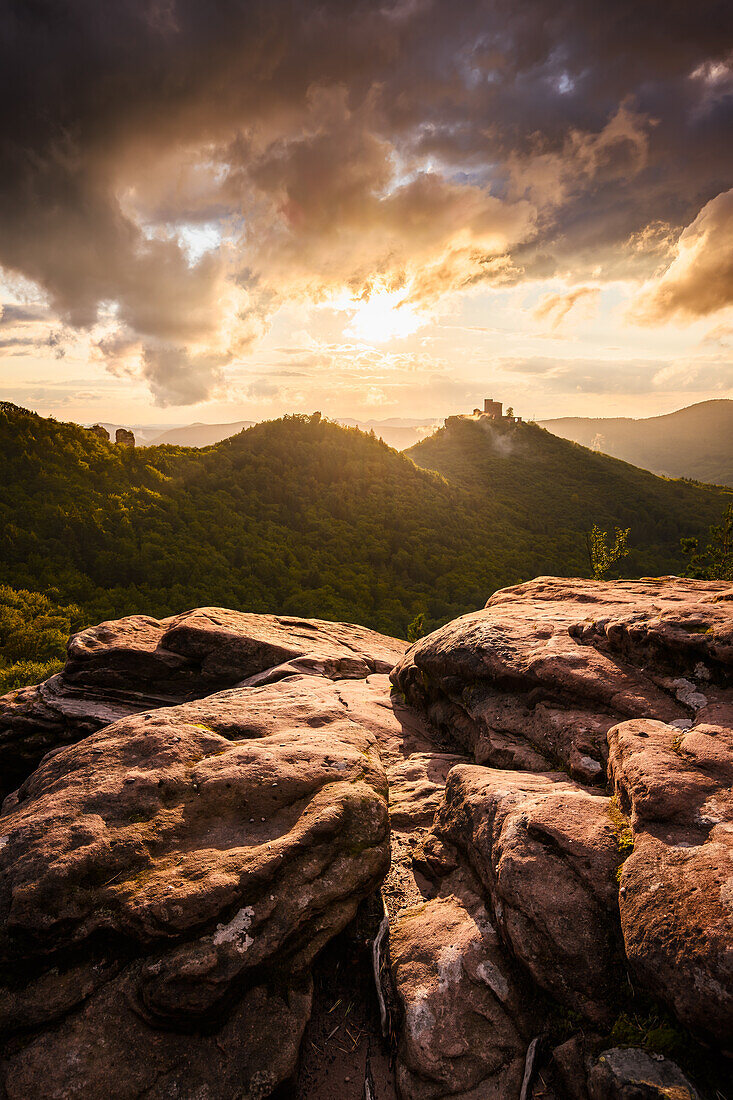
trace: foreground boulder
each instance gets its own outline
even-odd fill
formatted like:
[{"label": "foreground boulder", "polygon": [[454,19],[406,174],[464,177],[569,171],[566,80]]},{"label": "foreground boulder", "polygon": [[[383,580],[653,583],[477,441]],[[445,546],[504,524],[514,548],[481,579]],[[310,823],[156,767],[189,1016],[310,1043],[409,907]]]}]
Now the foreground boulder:
[{"label": "foreground boulder", "polygon": [[590,790],[581,788],[554,772],[536,775],[463,765],[452,769],[434,831],[453,842],[465,853],[481,883],[495,921],[513,956],[525,966],[537,984],[568,1008],[577,1011],[596,1024],[610,1021],[618,983],[615,975],[619,949],[616,871],[620,862],[615,831],[608,810],[608,799]]},{"label": "foreground boulder", "polygon": [[626,953],[638,980],[665,1003],[682,1022],[733,1054],[733,706],[712,701],[727,693],[708,686],[709,701],[698,710],[696,724],[687,730],[642,720],[619,724],[609,732],[611,776],[622,805],[629,809],[634,849],[624,864],[620,885],[620,910]]},{"label": "foreground boulder", "polygon": [[387,787],[374,736],[354,723],[334,693],[335,684],[322,677],[296,677],[277,687],[230,690],[197,702],[128,718],[50,755],[11,800],[3,819],[0,958],[6,972],[5,1028],[52,1025],[35,1039],[19,1032],[6,1063],[7,1097],[110,1095],[110,1043],[117,1051],[126,1076],[114,1095],[186,1095],[187,1081],[210,1074],[216,1039],[193,1045],[176,1032],[213,1028],[225,1048],[245,1023],[250,1042],[237,1052],[230,1084],[221,1083],[217,1096],[257,1095],[258,1081],[267,1083],[263,1096],[292,1071],[309,1006],[309,966],[316,952],[352,919],[361,900],[378,886],[389,866]]},{"label": "foreground boulder", "polygon": [[[544,579],[494,595],[484,611],[460,619],[411,646],[354,627],[208,610],[166,621],[120,620],[71,639],[67,667],[56,680],[4,699],[6,757],[25,746],[29,776],[6,798],[0,820],[0,1094],[8,1098],[189,1097],[262,1100],[276,1091],[303,1100],[315,1095],[297,1077],[307,1050],[307,1081],[327,1082],[346,1100],[600,1100],[725,1095],[733,1028],[731,955],[733,600],[725,585],[668,579],[612,584]],[[691,1056],[692,1071],[620,1043],[621,1034],[640,1042],[650,1010]],[[368,955],[358,989],[337,944],[347,940]],[[330,965],[341,970],[339,994],[324,999]],[[40,698],[62,699],[43,728]],[[53,747],[32,770],[32,758],[45,736]],[[710,1088],[697,1088],[697,1068],[708,1073]]]},{"label": "foreground boulder", "polygon": [[591,1100],[699,1100],[696,1090],[675,1064],[664,1058],[653,1058],[642,1050],[630,1049],[611,1049],[604,1052],[590,1069],[589,1082]]},{"label": "foreground boulder", "polygon": [[123,717],[156,707],[173,705],[210,694],[265,674],[273,679],[298,672],[323,675],[332,679],[361,678],[375,672],[388,673],[404,651],[406,644],[358,626],[314,620],[250,614],[219,608],[202,608],[162,620],[136,615],[85,629],[69,639],[67,661],[61,673],[34,687],[20,689],[0,699],[0,793],[8,793],[30,773],[46,752],[57,746],[70,743]]},{"label": "foreground boulder", "polygon": [[[643,582],[602,583],[546,578],[495,594],[484,611],[463,617],[414,644],[390,676],[401,697],[475,760],[452,769],[429,837],[422,843],[428,865],[440,876],[441,851],[449,844],[476,874],[483,901],[509,955],[563,1010],[578,1013],[603,1035],[634,990],[670,1009],[678,1024],[724,1055],[731,1055],[733,1026],[733,906],[731,900],[733,846],[733,593],[726,584],[665,578]],[[622,1089],[609,1095],[638,1095]]]},{"label": "foreground boulder", "polygon": [[643,717],[670,723],[685,723],[696,713],[702,693],[698,686],[728,678],[733,660],[733,619],[724,584],[676,579],[630,582],[599,582],[544,578],[495,593],[482,611],[463,616],[416,643],[392,672],[393,683],[407,700],[428,713],[439,728],[449,729],[481,765],[531,771],[554,770],[559,761],[578,782],[604,784],[607,755],[607,731],[619,720]]},{"label": "foreground boulder", "polygon": [[533,999],[501,945],[499,938],[479,897],[464,882],[452,882],[441,897],[401,911],[393,921],[390,938],[391,968],[401,1016],[398,1070],[398,1084],[402,1100],[418,1100],[452,1096],[473,1100],[496,1100],[519,1095],[528,1045],[534,1030],[541,1026],[541,1006]]}]

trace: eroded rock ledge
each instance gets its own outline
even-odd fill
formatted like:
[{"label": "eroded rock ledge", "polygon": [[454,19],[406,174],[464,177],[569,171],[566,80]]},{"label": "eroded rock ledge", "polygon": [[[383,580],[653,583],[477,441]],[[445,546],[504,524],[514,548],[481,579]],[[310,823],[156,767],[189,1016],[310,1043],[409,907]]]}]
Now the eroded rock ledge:
[{"label": "eroded rock ledge", "polygon": [[[160,622],[138,616],[94,628],[70,639],[67,667],[49,682],[0,699],[0,757],[9,794],[0,817],[0,1020],[4,1040],[0,1096],[20,1098],[185,1097],[261,1100],[296,1079],[302,1036],[311,1012],[313,960],[381,893],[390,924],[380,975],[395,1063],[371,1088],[373,1100],[607,1099],[724,1095],[733,1040],[733,593],[727,585],[670,579],[610,584],[543,578],[494,595],[484,610],[458,619],[411,647],[355,626],[202,609]],[[350,1054],[354,1069],[337,1088],[344,1100],[363,1097],[366,1060],[381,1041],[377,1026]],[[666,1047],[684,1067],[637,1048],[648,1021],[661,1020]]]},{"label": "eroded rock ledge", "polygon": [[238,684],[280,679],[297,671],[333,679],[363,678],[374,672],[388,673],[404,651],[405,644],[358,626],[314,620],[249,614],[221,608],[202,608],[162,620],[139,615],[94,626],[71,637],[68,644],[68,659],[62,672],[39,685],[15,691],[0,699],[0,791],[7,793],[24,780],[48,750],[77,740],[122,718],[152,708],[180,704]]}]

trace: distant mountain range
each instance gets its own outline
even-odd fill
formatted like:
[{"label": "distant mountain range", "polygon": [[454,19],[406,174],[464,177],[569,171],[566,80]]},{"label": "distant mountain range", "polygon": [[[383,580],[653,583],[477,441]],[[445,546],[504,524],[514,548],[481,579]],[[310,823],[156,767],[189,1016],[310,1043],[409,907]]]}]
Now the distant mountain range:
[{"label": "distant mountain range", "polygon": [[733,400],[720,399],[702,402],[666,415],[640,419],[628,418],[564,418],[540,421],[541,426],[556,435],[662,475],[689,478],[709,483],[733,486]]},{"label": "distant mountain range", "polygon": [[403,451],[431,435],[443,425],[443,419],[411,419],[392,418],[383,420],[368,420],[364,421],[349,419],[337,419],[337,423],[349,427],[356,427],[367,434],[373,431],[376,437],[382,440],[396,450]]},{"label": "distant mountain range", "polygon": [[[720,399],[699,403],[669,414],[647,418],[592,418],[570,417],[538,421],[539,425],[555,435],[661,475],[676,478],[682,477],[713,484],[733,486],[733,400]],[[209,447],[252,427],[257,421],[241,420],[222,424],[196,423],[165,429],[152,425],[131,425],[139,446],[166,445],[199,448]],[[404,451],[426,439],[443,426],[443,421],[435,418],[394,418],[374,419],[335,418],[335,422],[346,427],[356,427],[366,433],[370,432],[396,450]],[[113,440],[118,424],[104,423]]]},{"label": "distant mountain range", "polygon": [[253,426],[255,422],[250,420],[221,424],[196,423],[167,430],[147,441],[148,445],[171,445],[200,448],[215,444]]}]

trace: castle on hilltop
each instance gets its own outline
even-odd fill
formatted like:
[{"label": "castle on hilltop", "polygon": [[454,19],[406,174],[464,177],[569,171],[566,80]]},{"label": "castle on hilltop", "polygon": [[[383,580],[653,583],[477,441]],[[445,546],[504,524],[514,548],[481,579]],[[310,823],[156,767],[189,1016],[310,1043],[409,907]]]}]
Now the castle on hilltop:
[{"label": "castle on hilltop", "polygon": [[503,412],[503,403],[489,398],[485,398],[483,412],[480,408],[475,408],[472,415],[475,417],[487,417],[493,420],[501,420],[516,423],[520,423],[522,418],[514,415],[512,407],[508,407],[506,415]]},{"label": "castle on hilltop", "polygon": [[[483,410],[478,407],[474,409],[472,414],[460,414],[459,419],[475,419],[499,421],[503,423],[522,423],[522,418],[514,415],[513,408],[509,406],[506,413],[503,412],[503,403],[489,398],[485,398]],[[448,417],[445,422],[447,427],[449,420],[458,419],[455,417]]]}]

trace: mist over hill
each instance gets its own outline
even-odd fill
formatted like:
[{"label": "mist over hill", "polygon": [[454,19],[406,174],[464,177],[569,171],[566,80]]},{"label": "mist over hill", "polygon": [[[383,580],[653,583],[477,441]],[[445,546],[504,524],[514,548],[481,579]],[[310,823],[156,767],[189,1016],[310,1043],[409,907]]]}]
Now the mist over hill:
[{"label": "mist over hill", "polygon": [[556,436],[537,425],[455,417],[439,432],[405,452],[418,466],[440,472],[452,486],[464,488],[475,503],[478,518],[490,511],[498,518],[508,517],[513,538],[534,537],[538,546],[550,540],[555,561],[583,574],[588,565],[579,549],[582,533],[595,523],[608,530],[617,525],[631,528],[632,554],[623,566],[623,576],[682,571],[684,560],[677,545],[685,526],[705,525],[704,517],[712,511],[718,517],[730,494],[719,488],[659,477],[647,471]]},{"label": "mist over hill", "polygon": [[0,490],[0,583],[53,594],[59,601],[80,604],[89,622],[135,612],[159,616],[203,604],[356,621],[402,637],[413,616],[423,611],[430,626],[480,606],[495,589],[541,574],[580,575],[587,573],[583,533],[591,524],[631,526],[632,553],[622,566],[626,576],[681,572],[680,537],[699,535],[720,517],[729,494],[716,488],[666,480],[563,440],[534,425],[489,425],[459,419],[402,455],[371,435],[312,417],[298,416],[262,423],[202,451],[170,446],[119,448],[76,425],[60,423],[9,405],[0,406],[0,457],[5,475]]},{"label": "mist over hill", "polygon": [[641,419],[627,418],[585,418],[571,417],[540,421],[541,426],[556,435],[670,477],[684,477],[717,484],[733,486],[733,400],[720,399],[702,402],[666,415]]}]

